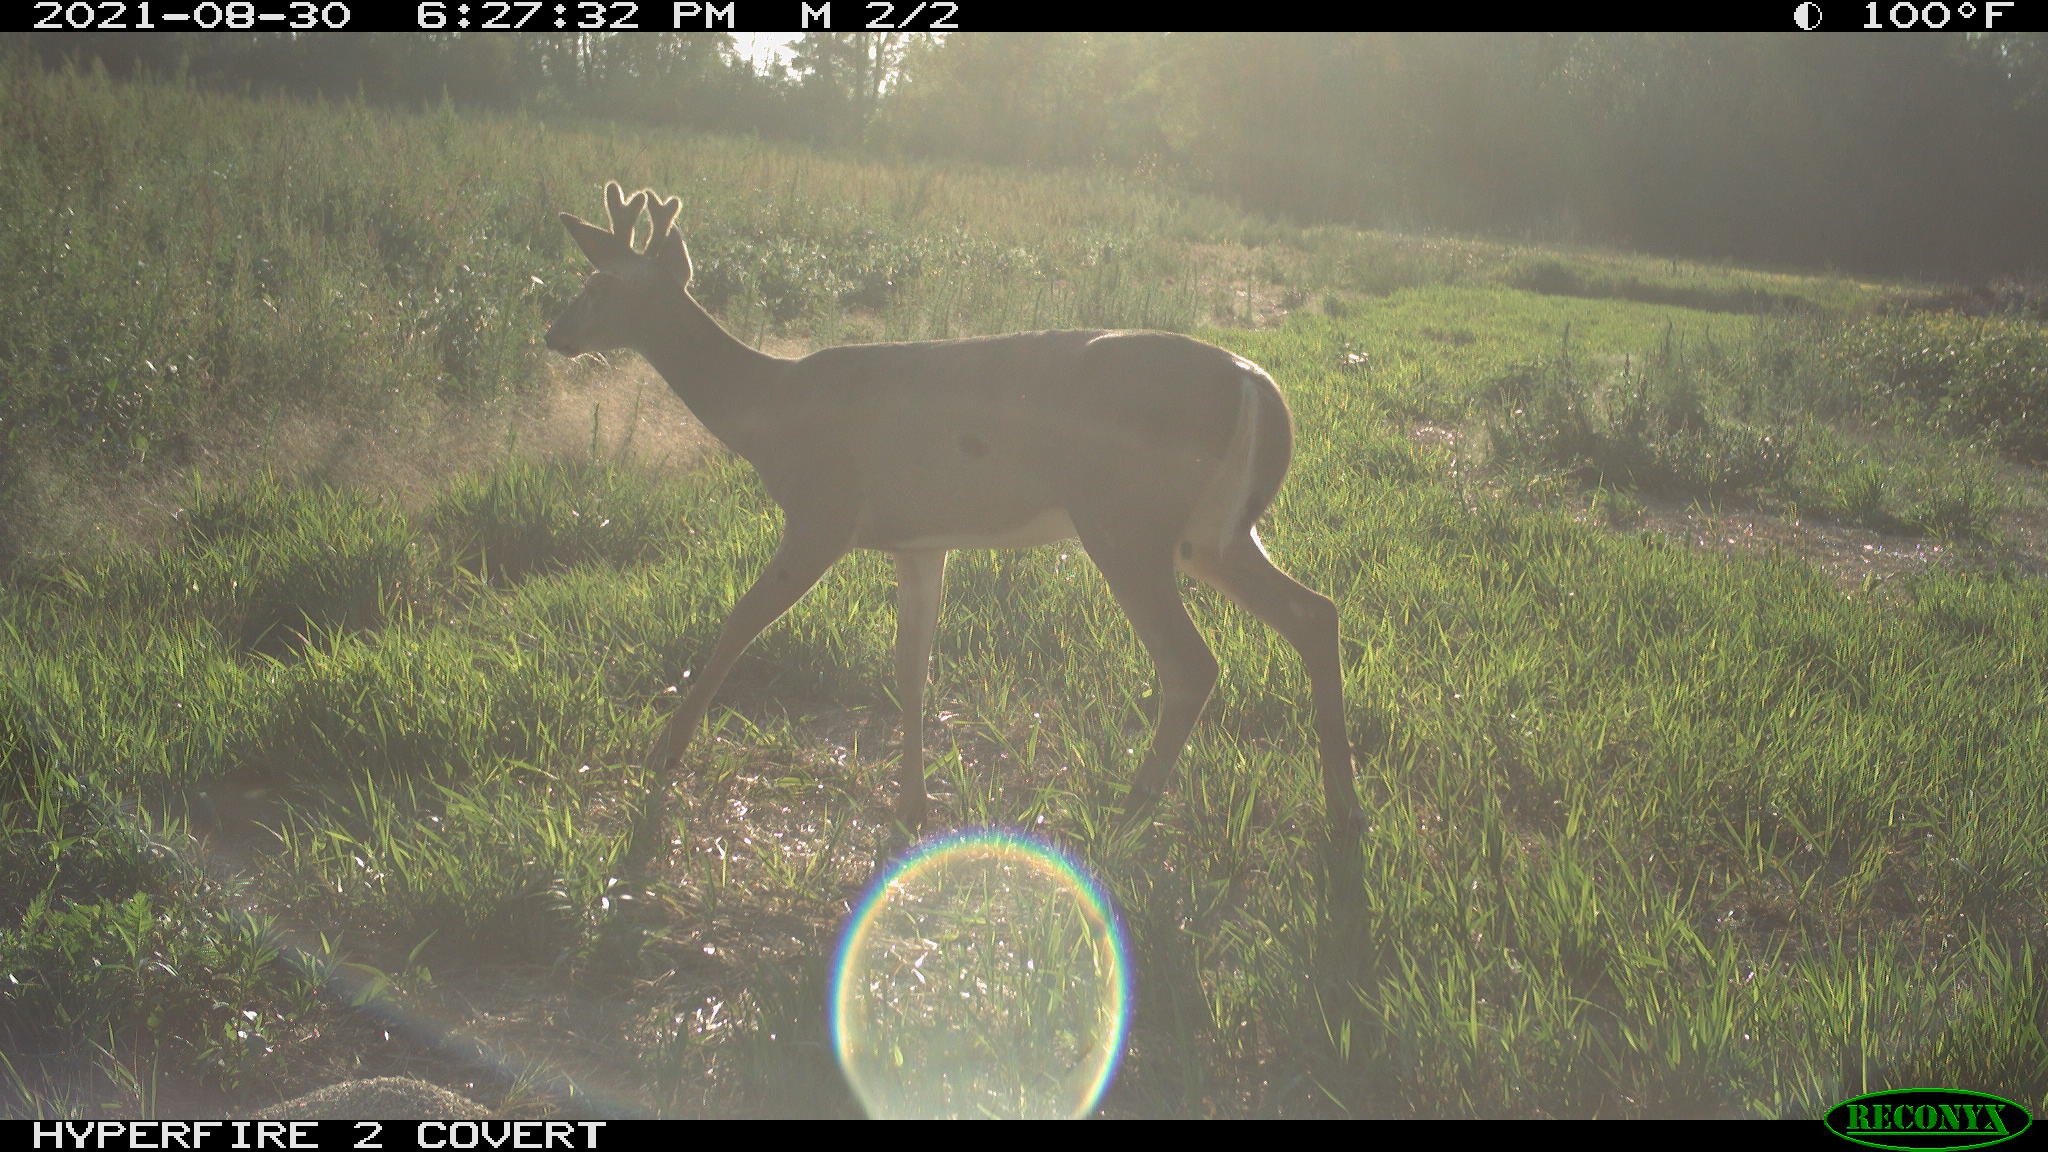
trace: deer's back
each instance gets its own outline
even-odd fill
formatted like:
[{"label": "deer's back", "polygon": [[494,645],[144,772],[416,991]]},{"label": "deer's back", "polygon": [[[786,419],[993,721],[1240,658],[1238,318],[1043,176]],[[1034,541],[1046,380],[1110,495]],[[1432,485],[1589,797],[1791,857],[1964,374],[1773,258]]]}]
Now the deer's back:
[{"label": "deer's back", "polygon": [[775,460],[755,460],[772,492],[778,471],[799,472],[807,490],[846,484],[858,488],[861,530],[856,545],[876,548],[1022,546],[1072,536],[1071,510],[1082,501],[1159,506],[1166,515],[1177,503],[1193,501],[1213,476],[1249,389],[1274,390],[1257,367],[1214,345],[1167,333],[1053,331],[954,341],[849,346],[824,350],[791,366],[785,410],[808,414],[776,442]]}]

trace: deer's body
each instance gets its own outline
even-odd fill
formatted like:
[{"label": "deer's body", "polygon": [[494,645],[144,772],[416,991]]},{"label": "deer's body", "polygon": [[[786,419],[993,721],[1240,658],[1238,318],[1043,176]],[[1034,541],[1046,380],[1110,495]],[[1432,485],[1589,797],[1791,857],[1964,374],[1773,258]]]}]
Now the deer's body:
[{"label": "deer's body", "polygon": [[[1265,433],[1258,447],[1283,473],[1292,440],[1283,400],[1263,372],[1220,349],[1183,337],[1152,333],[1055,331],[956,341],[839,347],[771,367],[758,381],[759,413],[743,407],[706,426],[754,465],[769,492],[784,506],[826,498],[857,502],[853,547],[887,550],[1032,546],[1075,536],[1071,508],[1105,500],[1143,499],[1164,517],[1190,516],[1230,445],[1233,419],[1247,405]],[[1185,362],[1167,390],[1127,374],[1123,361],[1151,354]],[[980,382],[1006,374],[1020,383],[992,398]],[[1072,429],[1063,413],[1095,412],[1090,425]],[[798,422],[773,416],[794,409],[806,413]],[[903,412],[921,413],[914,428],[901,423]]]},{"label": "deer's body", "polygon": [[686,293],[690,262],[672,225],[678,201],[655,201],[654,234],[642,255],[627,240],[648,194],[628,200],[610,185],[611,232],[566,215],[564,221],[599,271],[547,335],[549,347],[570,354],[627,346],[642,352],[709,431],[750,462],[787,517],[781,547],[729,618],[712,653],[656,746],[650,767],[665,773],[682,754],[733,661],[848,549],[890,551],[899,576],[896,680],[905,733],[898,818],[913,830],[925,816],[921,702],[949,549],[1021,547],[1077,537],[1102,571],[1160,671],[1159,729],[1132,789],[1139,806],[1156,799],[1217,677],[1217,665],[1181,604],[1177,569],[1203,577],[1283,633],[1308,661],[1332,822],[1348,825],[1359,816],[1344,725],[1334,605],[1273,567],[1253,527],[1279,488],[1293,449],[1291,419],[1278,387],[1259,367],[1212,344],[1153,332],[1051,331],[959,340],[835,347],[795,361],[766,356],[731,337]]}]

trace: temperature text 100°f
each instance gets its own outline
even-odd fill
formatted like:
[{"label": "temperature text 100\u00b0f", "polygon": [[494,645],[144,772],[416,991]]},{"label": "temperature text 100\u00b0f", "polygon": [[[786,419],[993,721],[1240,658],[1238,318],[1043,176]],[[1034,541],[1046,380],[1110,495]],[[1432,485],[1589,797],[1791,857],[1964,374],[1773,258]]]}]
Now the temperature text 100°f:
[{"label": "temperature text 100\u00b0f", "polygon": [[1888,6],[1881,2],[1865,3],[1867,17],[1863,29],[1871,30],[1943,29],[1958,20],[1965,22],[1976,20],[1981,10],[1983,30],[1992,30],[2005,11],[2016,6],[2013,0],[1985,0],[1981,4],[1973,0],[1965,0],[1952,6],[1939,0],[1916,4],[1909,0],[1898,0]]}]

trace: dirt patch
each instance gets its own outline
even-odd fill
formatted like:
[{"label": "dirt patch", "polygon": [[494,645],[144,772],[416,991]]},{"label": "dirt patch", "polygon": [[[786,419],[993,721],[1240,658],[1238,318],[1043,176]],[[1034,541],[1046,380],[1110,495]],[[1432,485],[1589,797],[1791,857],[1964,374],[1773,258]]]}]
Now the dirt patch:
[{"label": "dirt patch", "polygon": [[1439,448],[1455,454],[1459,435],[1456,429],[1445,426],[1425,423],[1417,426],[1410,431],[1411,442],[1424,446]]},{"label": "dirt patch", "polygon": [[1195,287],[1212,302],[1205,320],[1222,325],[1260,330],[1280,327],[1298,305],[1299,290],[1273,283],[1263,275],[1260,266],[1270,258],[1240,246],[1220,244],[1190,244],[1186,250],[1190,263],[1196,268]]},{"label": "dirt patch", "polygon": [[[1954,545],[1924,536],[1887,533],[1863,527],[1804,519],[1747,505],[1719,506],[1637,492],[1629,495],[1634,508],[1616,509],[1602,505],[1599,490],[1585,489],[1568,496],[1571,513],[1578,520],[1617,531],[1651,531],[1702,549],[1732,554],[1791,555],[1809,563],[1846,591],[1869,591],[1894,578],[1924,571],[1936,563],[2006,566],[2029,576],[2048,575],[2048,511],[2032,499],[1997,518],[1998,541]],[[1470,463],[1458,450],[1462,432],[1452,427],[1423,422],[1409,429],[1410,442],[1449,459],[1453,477]]]},{"label": "dirt patch", "polygon": [[427,1082],[401,1076],[346,1081],[252,1112],[251,1120],[300,1120],[317,1119],[358,1120],[366,1117],[424,1120],[433,1119],[488,1120],[489,1111],[456,1093]]},{"label": "dirt patch", "polygon": [[1572,501],[1574,518],[1620,531],[1652,531],[1698,548],[1728,553],[1797,557],[1821,572],[1845,592],[1874,592],[1893,579],[1927,571],[1934,567],[2006,568],[2026,576],[2048,576],[2048,512],[2032,509],[2009,512],[1997,518],[1997,540],[1954,544],[1923,536],[1886,533],[1863,527],[1808,520],[1751,507],[1716,507],[1636,494],[1643,511],[1616,521],[1597,507],[1592,491],[1575,494]]},{"label": "dirt patch", "polygon": [[[1864,528],[1796,519],[1751,509],[1729,510],[1672,500],[1640,497],[1645,509],[1634,524],[1638,529],[1654,531],[1697,547],[1732,554],[1793,555],[1820,570],[1845,591],[1867,590],[1890,578],[1926,570],[1931,563],[1952,556],[1951,547],[1926,538],[1890,535]],[[1584,519],[1594,519],[1589,507],[1576,513]]]}]

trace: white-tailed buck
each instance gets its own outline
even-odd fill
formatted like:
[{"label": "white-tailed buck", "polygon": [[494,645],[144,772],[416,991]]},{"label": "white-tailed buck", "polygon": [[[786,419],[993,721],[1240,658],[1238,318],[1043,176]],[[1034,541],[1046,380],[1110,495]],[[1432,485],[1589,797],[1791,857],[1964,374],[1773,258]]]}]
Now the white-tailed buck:
[{"label": "white-tailed buck", "polygon": [[1283,634],[1307,664],[1329,816],[1335,832],[1354,830],[1360,818],[1344,716],[1337,613],[1332,601],[1294,581],[1269,560],[1253,527],[1282,484],[1292,450],[1291,414],[1272,378],[1251,362],[1199,340],[1157,332],[1045,331],[972,339],[834,347],[790,361],[751,349],[724,330],[688,293],[692,264],[675,222],[680,200],[653,198],[651,240],[637,253],[630,238],[651,193],[626,197],[615,182],[606,186],[609,230],[564,213],[562,222],[597,270],[547,333],[546,346],[567,356],[629,347],[642,353],[707,429],[751,463],[787,519],[778,549],[735,608],[649,757],[657,800],[730,669],[749,645],[852,548],[877,549],[893,555],[898,579],[895,678],[903,729],[897,818],[911,832],[926,818],[922,701],[949,549],[1027,547],[1078,536],[1153,659],[1159,678],[1157,729],[1133,783],[1129,812],[1156,802],[1218,677],[1218,664],[1183,607],[1177,568],[1208,582]]}]

